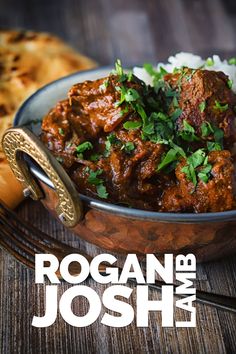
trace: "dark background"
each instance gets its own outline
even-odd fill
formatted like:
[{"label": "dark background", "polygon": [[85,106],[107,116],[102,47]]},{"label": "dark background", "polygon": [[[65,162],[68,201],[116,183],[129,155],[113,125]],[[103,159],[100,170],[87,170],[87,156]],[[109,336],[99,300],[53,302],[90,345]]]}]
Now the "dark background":
[{"label": "dark background", "polygon": [[102,65],[113,63],[115,58],[120,57],[126,64],[141,63],[145,61],[165,60],[170,55],[179,51],[188,51],[207,56],[214,52],[227,57],[235,56],[236,50],[236,38],[235,34],[236,22],[236,0],[230,0],[17,0],[0,0],[0,27],[5,28],[9,27],[33,29],[40,31],[48,31],[59,35],[76,48],[95,59]]},{"label": "dark background", "polygon": [[[0,28],[20,28],[51,32],[60,36],[74,47],[97,61],[102,65],[113,64],[116,57],[121,58],[126,65],[150,61],[154,63],[160,60],[166,60],[168,56],[179,51],[189,51],[206,57],[215,53],[219,54],[223,57],[236,57],[236,0],[208,0],[83,0],[0,0]],[[105,327],[100,324],[101,319],[88,328],[75,328],[68,325],[59,317],[55,324],[46,329],[36,329],[31,326],[32,316],[44,313],[44,287],[34,285],[34,272],[25,268],[4,252],[0,252],[0,354],[27,353],[80,353],[136,353],[187,353],[211,354],[236,353],[236,315],[207,306],[197,304],[197,328],[162,328],[160,313],[151,315],[149,328],[137,328],[133,322],[129,327],[117,329]],[[196,286],[201,289],[227,295],[236,296],[236,258],[232,258],[198,265]],[[22,217],[55,237],[83,249],[91,255],[95,255],[102,251],[78,239],[50,216],[40,203],[26,201],[17,210]],[[90,280],[87,284],[96,290],[101,298],[105,287]],[[76,314],[86,310],[86,300],[74,303]],[[65,283],[60,286],[59,297],[70,285]],[[157,299],[159,294],[153,291],[150,299]],[[135,297],[128,301],[135,307]]]}]

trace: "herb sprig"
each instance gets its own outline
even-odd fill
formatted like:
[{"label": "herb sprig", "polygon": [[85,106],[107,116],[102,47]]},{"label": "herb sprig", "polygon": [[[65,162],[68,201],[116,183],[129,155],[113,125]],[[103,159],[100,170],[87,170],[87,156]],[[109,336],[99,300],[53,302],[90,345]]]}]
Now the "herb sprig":
[{"label": "herb sprig", "polygon": [[93,149],[93,146],[91,142],[87,141],[86,141],[82,143],[77,146],[76,149],[77,157],[83,159],[83,154],[85,151]]},{"label": "herb sprig", "polygon": [[86,166],[85,172],[88,172],[89,174],[88,179],[88,183],[92,184],[92,185],[96,186],[96,190],[99,197],[103,199],[107,199],[109,194],[108,193],[104,184],[104,183],[103,179],[97,177],[100,176],[103,172],[102,168],[95,171],[94,171],[91,169],[87,167]]},{"label": "herb sprig", "polygon": [[[182,157],[186,160],[186,165],[182,169],[186,176],[193,184],[195,188],[199,179],[206,183],[210,177],[211,166],[207,161],[207,151],[217,150],[221,150],[223,146],[223,131],[207,122],[203,123],[201,127],[201,137],[207,137],[212,136],[215,141],[207,141],[206,148],[199,149],[195,151],[191,151],[191,145],[186,144],[190,142],[198,142],[200,138],[192,125],[187,120],[183,120],[181,129],[177,128],[176,121],[182,114],[182,110],[179,106],[178,100],[181,90],[182,79],[191,80],[195,70],[190,73],[185,68],[175,69],[179,74],[177,86],[174,90],[163,78],[168,73],[162,68],[155,70],[150,63],[144,65],[145,70],[152,76],[155,93],[164,95],[166,104],[165,111],[163,109],[155,110],[150,112],[150,105],[148,108],[144,99],[136,89],[127,87],[126,83],[128,79],[127,74],[126,75],[119,60],[116,65],[116,73],[118,76],[118,80],[121,84],[117,89],[120,93],[120,99],[116,105],[119,106],[123,104],[132,108],[139,116],[142,120],[132,121],[127,121],[122,125],[126,130],[136,129],[140,129],[142,139],[156,143],[166,145],[169,149],[163,154],[162,159],[157,167],[157,172],[162,170],[169,171],[174,168],[179,162]],[[214,107],[222,112],[228,109],[228,105],[223,105],[216,101]],[[203,113],[206,108],[206,102],[204,101],[199,104],[199,112]],[[129,143],[129,150],[134,150],[134,146]],[[213,65],[212,61],[208,60],[208,66]],[[152,102],[152,106],[160,107],[159,105]],[[126,149],[124,144],[121,149]],[[166,112],[173,112],[168,114]]]}]

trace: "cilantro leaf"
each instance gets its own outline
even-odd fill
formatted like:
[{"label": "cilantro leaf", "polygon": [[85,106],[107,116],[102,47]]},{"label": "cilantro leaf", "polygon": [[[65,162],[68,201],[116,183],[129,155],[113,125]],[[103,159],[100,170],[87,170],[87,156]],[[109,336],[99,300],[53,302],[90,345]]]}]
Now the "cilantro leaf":
[{"label": "cilantro leaf", "polygon": [[202,114],[205,110],[206,106],[206,101],[204,101],[199,104],[199,109]]},{"label": "cilantro leaf", "polygon": [[166,154],[159,165],[158,164],[157,171],[159,171],[161,170],[174,161],[176,161],[178,159],[179,155],[179,151],[173,148],[171,148]]},{"label": "cilantro leaf", "polygon": [[84,171],[89,172],[88,180],[88,184],[89,183],[96,186],[96,190],[99,197],[102,198],[106,199],[107,198],[109,194],[107,193],[106,188],[103,183],[103,180],[100,178],[98,178],[103,172],[102,168],[95,171],[92,170],[87,167]]},{"label": "cilantro leaf", "polygon": [[105,144],[104,156],[107,157],[110,155],[110,152],[112,144],[114,144],[118,143],[118,139],[116,137],[115,133],[112,133],[108,135]]},{"label": "cilantro leaf", "polygon": [[136,104],[135,107],[138,113],[142,119],[143,125],[145,126],[147,122],[147,115],[144,109],[141,104]]},{"label": "cilantro leaf", "polygon": [[137,129],[141,127],[142,125],[143,124],[139,121],[128,121],[124,123],[123,126],[125,129],[130,130]]},{"label": "cilantro leaf", "polygon": [[99,178],[96,177],[100,175],[104,172],[103,171],[102,169],[98,169],[97,171],[89,170],[88,182],[91,184],[97,185],[100,184],[102,180]]},{"label": "cilantro leaf", "polygon": [[224,105],[219,102],[220,101],[215,100],[215,104],[214,108],[220,111],[221,112],[222,112],[226,111],[229,107],[229,105],[227,104]]},{"label": "cilantro leaf", "polygon": [[121,150],[125,150],[125,152],[129,154],[130,153],[135,149],[135,146],[133,142],[126,142],[126,143],[122,145]]},{"label": "cilantro leaf", "polygon": [[183,120],[183,129],[177,134],[184,140],[190,142],[195,141],[200,139],[195,135],[195,129],[186,121],[188,120]]},{"label": "cilantro leaf", "polygon": [[153,67],[153,65],[149,63],[145,63],[144,62],[143,67],[150,76],[154,76],[156,75],[156,71]]},{"label": "cilantro leaf", "polygon": [[197,150],[187,158],[187,162],[190,164],[195,168],[199,166],[204,162],[206,155],[205,151],[203,150],[205,149],[199,149]]},{"label": "cilantro leaf", "polygon": [[139,99],[140,97],[139,93],[137,92],[138,91],[132,88],[129,88],[126,92],[124,96],[125,101],[129,103],[129,102],[133,102]]},{"label": "cilantro leaf", "polygon": [[149,123],[145,126],[143,128],[143,133],[147,135],[151,135],[154,134],[154,122],[151,122]]},{"label": "cilantro leaf", "polygon": [[197,180],[195,170],[193,166],[193,165],[189,164],[191,165],[187,165],[182,168],[181,171],[184,172],[184,173],[189,181],[191,181],[194,185],[195,188],[197,184]]},{"label": "cilantro leaf", "polygon": [[204,150],[205,149],[199,149],[197,150],[187,158],[187,165],[182,168],[181,171],[184,172],[188,180],[192,182],[194,185],[195,188],[197,184],[197,178],[195,169],[199,166],[203,164],[206,160],[206,154]]},{"label": "cilantro leaf", "polygon": [[214,64],[214,60],[213,59],[209,57],[208,59],[207,57],[206,63],[205,61],[206,66],[213,66]]},{"label": "cilantro leaf", "polygon": [[179,119],[179,117],[182,113],[182,109],[178,108],[171,114],[171,119],[175,121],[178,117]]},{"label": "cilantro leaf", "polygon": [[207,183],[209,179],[210,175],[209,175],[212,169],[212,165],[210,164],[208,164],[204,166],[200,171],[199,173],[198,171],[198,178],[204,182],[205,183]]},{"label": "cilantro leaf", "polygon": [[224,132],[222,129],[218,128],[214,128],[214,137],[215,141],[221,144],[222,146],[223,142]]},{"label": "cilantro leaf", "polygon": [[176,145],[173,141],[169,141],[169,145],[177,151],[180,156],[185,157],[186,157],[186,155],[184,151],[180,146]]},{"label": "cilantro leaf", "polygon": [[90,156],[90,160],[94,162],[98,161],[100,159],[100,155],[95,153],[96,154],[93,154]]},{"label": "cilantro leaf", "polygon": [[84,151],[89,150],[93,148],[93,146],[91,142],[87,141],[86,141],[82,143],[76,147],[76,152],[80,154],[81,153],[86,152]]},{"label": "cilantro leaf", "polygon": [[110,155],[111,143],[108,139],[105,143],[105,149],[103,154],[106,158],[107,157]]},{"label": "cilantro leaf", "polygon": [[206,137],[215,132],[214,131],[214,130],[212,126],[209,122],[205,121],[207,122],[202,123],[201,127],[201,131],[202,137]]},{"label": "cilantro leaf", "polygon": [[234,58],[230,58],[228,61],[228,64],[232,65],[236,65],[236,57],[232,57]]},{"label": "cilantro leaf", "polygon": [[101,85],[99,87],[100,90],[104,92],[106,91],[106,89],[109,85],[109,79],[105,79]]},{"label": "cilantro leaf", "polygon": [[120,59],[117,59],[115,63],[115,70],[117,74],[117,75],[122,76],[124,74],[122,66],[121,61]]},{"label": "cilantro leaf", "polygon": [[174,108],[178,108],[179,106],[179,105],[176,95],[173,97],[173,99],[172,103]]},{"label": "cilantro leaf", "polygon": [[218,151],[222,150],[221,144],[220,144],[216,142],[207,142],[207,145],[208,151]]},{"label": "cilantro leaf", "polygon": [[145,63],[143,66],[143,67],[152,78],[153,78],[154,82],[156,81],[156,82],[160,80],[163,76],[167,74],[167,72],[163,67],[159,67],[159,70],[155,69],[154,69],[153,65],[149,63]]},{"label": "cilantro leaf", "polygon": [[103,199],[107,199],[108,195],[109,195],[107,191],[105,186],[103,184],[99,184],[96,186],[96,190],[99,197]]},{"label": "cilantro leaf", "polygon": [[231,89],[232,89],[233,85],[233,81],[232,80],[228,80],[227,83],[228,88]]},{"label": "cilantro leaf", "polygon": [[61,128],[59,128],[58,131],[61,136],[64,136],[65,134],[64,130]]}]

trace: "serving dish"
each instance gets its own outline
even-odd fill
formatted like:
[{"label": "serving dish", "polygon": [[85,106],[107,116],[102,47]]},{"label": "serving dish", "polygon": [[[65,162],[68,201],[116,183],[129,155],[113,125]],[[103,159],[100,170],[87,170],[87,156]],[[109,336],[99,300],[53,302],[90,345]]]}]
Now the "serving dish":
[{"label": "serving dish", "polygon": [[104,202],[79,194],[71,180],[59,163],[40,141],[37,137],[40,132],[37,125],[29,122],[40,120],[54,104],[65,97],[69,89],[73,84],[87,80],[93,80],[107,76],[112,68],[101,68],[74,74],[53,82],[39,90],[24,102],[17,114],[14,122],[15,128],[8,130],[3,139],[3,147],[15,175],[23,184],[25,188],[25,194],[41,201],[62,223],[85,240],[107,250],[115,252],[140,254],[153,253],[161,255],[165,253],[194,253],[199,261],[204,261],[236,252],[236,210],[212,213],[168,213],[139,210]]}]

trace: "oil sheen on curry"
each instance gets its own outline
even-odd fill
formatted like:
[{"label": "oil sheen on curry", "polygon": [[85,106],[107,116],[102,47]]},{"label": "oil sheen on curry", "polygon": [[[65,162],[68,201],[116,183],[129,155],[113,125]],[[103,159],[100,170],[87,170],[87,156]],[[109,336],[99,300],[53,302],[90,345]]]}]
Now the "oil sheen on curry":
[{"label": "oil sheen on curry", "polygon": [[228,77],[220,72],[186,68],[176,69],[171,75],[162,70],[158,72],[153,69],[154,83],[153,88],[135,77],[132,72],[125,73],[118,59],[114,70],[107,78],[75,84],[68,92],[68,98],[58,103],[43,119],[41,139],[63,166],[74,182],[81,194],[113,203],[140,209],[164,212],[191,212],[195,213],[227,211],[235,208],[235,174],[232,148],[236,140],[236,96],[231,89]]}]

